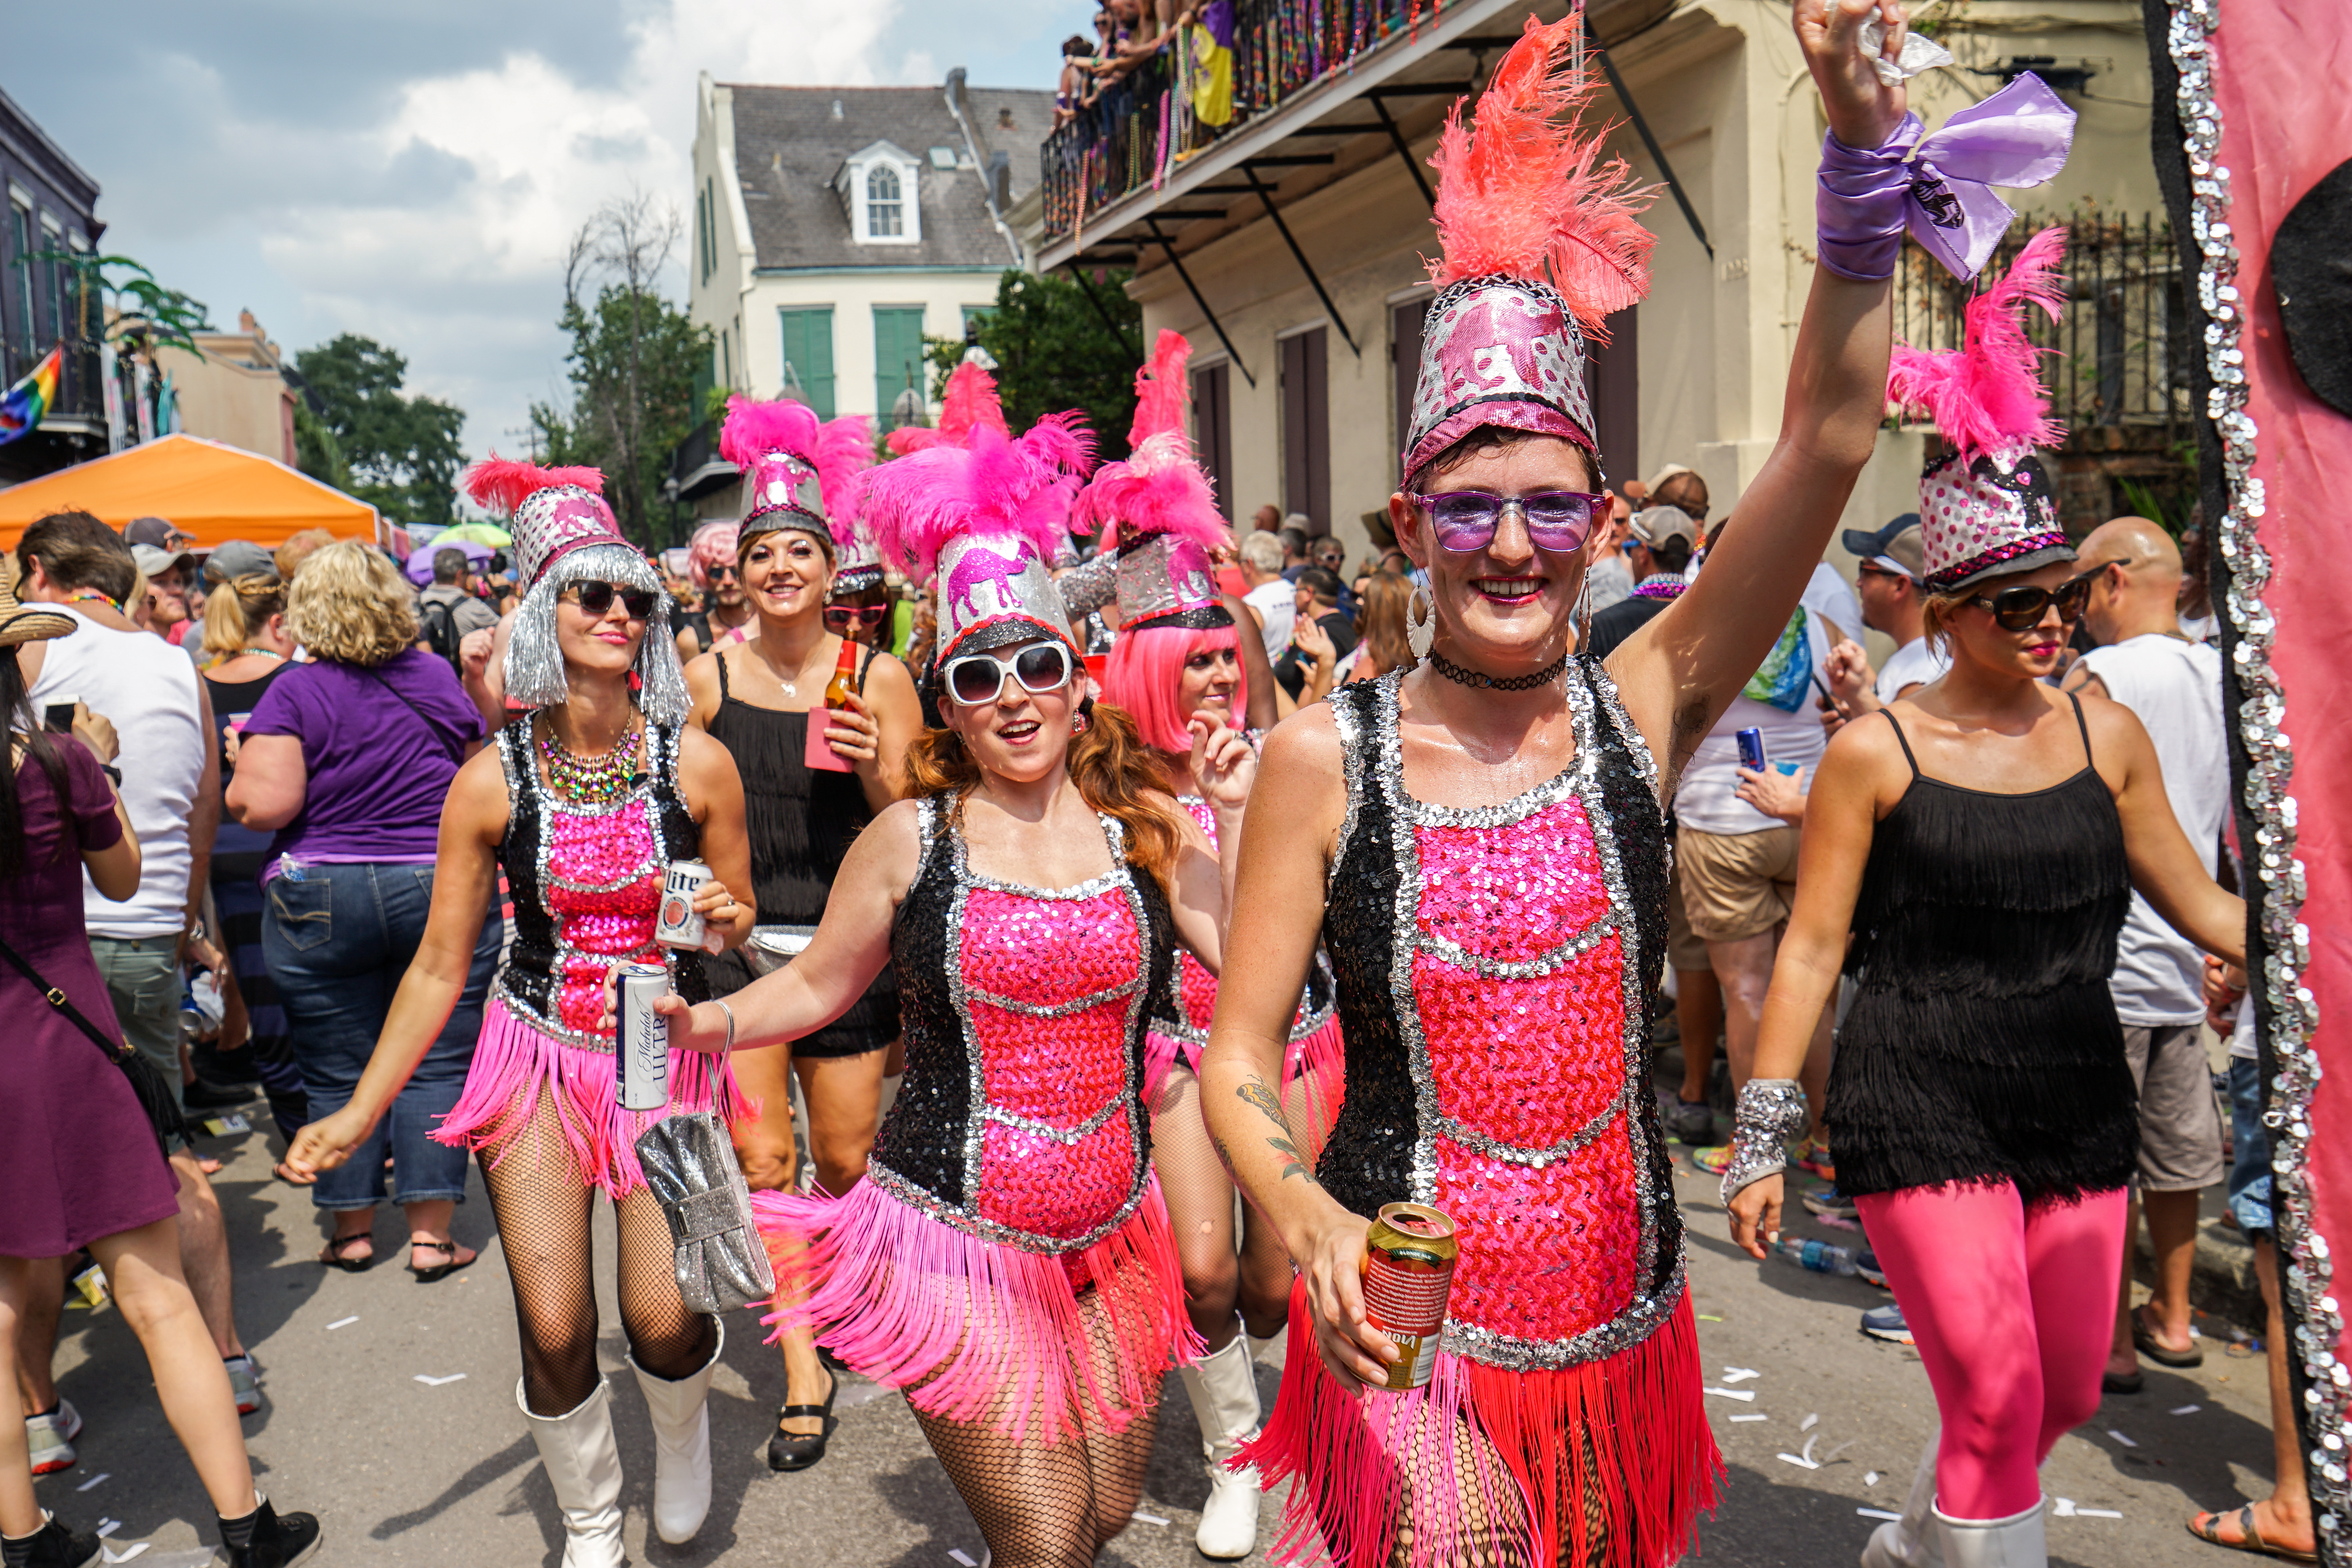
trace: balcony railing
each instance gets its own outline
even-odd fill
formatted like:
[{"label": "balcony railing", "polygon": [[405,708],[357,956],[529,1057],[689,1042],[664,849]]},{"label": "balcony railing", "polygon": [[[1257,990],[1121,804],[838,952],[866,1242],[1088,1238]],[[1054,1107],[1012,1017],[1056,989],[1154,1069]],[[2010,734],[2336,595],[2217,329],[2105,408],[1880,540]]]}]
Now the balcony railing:
[{"label": "balcony railing", "polygon": [[[46,412],[44,422],[89,421],[102,430],[105,423],[105,398],[99,342],[95,339],[69,338],[65,340],[58,397]],[[0,340],[0,392],[29,373],[58,342],[53,339],[30,339],[18,336]]]},{"label": "balcony railing", "polygon": [[1418,34],[1436,21],[1439,0],[1232,0],[1234,29],[1232,116],[1222,124],[1209,124],[1196,113],[1195,90],[1203,77],[1184,34],[1103,91],[1099,99],[1051,135],[1041,151],[1046,232],[1059,237],[1080,229],[1087,216],[1138,189],[1164,181],[1181,163],[1318,81],[1351,68],[1367,55]]},{"label": "balcony railing", "polygon": [[[2138,438],[2133,444],[2170,446],[2191,438],[2195,416],[2189,382],[2190,342],[2182,274],[2169,225],[2158,216],[2080,218],[2067,223],[2068,245],[2062,270],[2068,280],[2069,304],[2055,324],[2036,309],[2027,310],[2029,338],[2039,347],[2057,351],[2042,362],[2054,416],[2067,425],[2077,445],[2097,426],[2127,426]],[[2024,243],[2049,222],[2021,215],[1974,285],[1958,281],[1919,247],[1906,247],[1895,304],[1897,340],[1922,349],[1950,350],[1960,345],[1964,307],[1974,291],[2004,275]]]}]

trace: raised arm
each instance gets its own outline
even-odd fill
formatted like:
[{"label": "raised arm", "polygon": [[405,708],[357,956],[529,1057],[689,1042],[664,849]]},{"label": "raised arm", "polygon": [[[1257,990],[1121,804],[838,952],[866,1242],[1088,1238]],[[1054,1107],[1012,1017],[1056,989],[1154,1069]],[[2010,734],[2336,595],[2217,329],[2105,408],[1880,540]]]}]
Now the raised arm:
[{"label": "raised arm", "polygon": [[[1891,337],[1890,283],[1885,277],[1864,282],[1817,265],[1796,343],[1777,442],[1692,587],[1609,658],[1631,714],[1654,750],[1680,765],[1760,664],[1793,611],[1873,447],[1884,409]],[[1901,7],[1886,0],[1795,0],[1794,26],[1834,137],[1850,148],[1874,149],[1886,141],[1906,113],[1905,89],[1883,84],[1857,42],[1861,25],[1883,9],[1889,26],[1883,56],[1893,58],[1902,42]]]}]

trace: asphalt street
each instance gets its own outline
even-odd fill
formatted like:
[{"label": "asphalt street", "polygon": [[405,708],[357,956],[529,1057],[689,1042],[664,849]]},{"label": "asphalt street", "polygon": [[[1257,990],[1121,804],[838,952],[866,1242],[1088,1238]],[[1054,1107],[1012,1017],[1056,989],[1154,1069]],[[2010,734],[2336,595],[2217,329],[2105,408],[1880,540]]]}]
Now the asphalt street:
[{"label": "asphalt street", "polygon": [[[263,1489],[282,1505],[318,1512],[327,1526],[324,1563],[399,1568],[473,1563],[553,1568],[562,1554],[553,1501],[514,1403],[517,1346],[504,1269],[478,1174],[457,1231],[484,1252],[472,1269],[428,1286],[404,1272],[396,1213],[379,1219],[383,1264],[361,1277],[327,1270],[314,1261],[325,1230],[304,1192],[272,1181],[268,1146],[258,1133],[207,1142],[228,1163],[217,1179],[235,1244],[240,1326],[265,1370],[268,1405],[246,1425]],[[1860,1335],[1858,1314],[1886,1298],[1863,1282],[1746,1260],[1728,1246],[1712,1180],[1685,1172],[1679,1187],[1691,1224],[1690,1272],[1708,1384],[1754,1397],[1707,1396],[1728,1469],[1719,1510],[1702,1529],[1700,1563],[1734,1568],[1850,1564],[1874,1525],[1858,1509],[1898,1509],[1934,1410],[1916,1352]],[[713,1400],[716,1501],[699,1540],[678,1549],[646,1541],[652,1443],[642,1400],[625,1365],[605,1253],[602,1359],[614,1384],[631,1559],[640,1564],[940,1568],[981,1556],[980,1536],[898,1397],[854,1380],[845,1390],[829,1458],[813,1470],[783,1477],[765,1468],[763,1443],[782,1388],[781,1363],[749,1313],[734,1314]],[[2205,1367],[2180,1374],[2150,1368],[2146,1394],[2107,1399],[2095,1420],[2060,1443],[2045,1471],[2046,1489],[2079,1510],[2048,1525],[2053,1563],[2086,1568],[2221,1562],[2182,1529],[2189,1513],[2266,1494],[2270,1451],[2262,1359],[2224,1350],[2221,1327],[2208,1322]],[[42,1503],[85,1529],[110,1518],[110,1556],[169,1568],[208,1563],[209,1510],[156,1405],[143,1360],[117,1311],[69,1310],[58,1362],[60,1386],[87,1419],[79,1467],[39,1481]],[[1104,1553],[1104,1563],[1145,1568],[1202,1563],[1190,1541],[1206,1489],[1181,1386],[1171,1379],[1141,1518]],[[1857,1237],[1799,1217],[1791,1230],[1852,1245]],[[1259,1371],[1269,1405],[1279,1365]]]}]

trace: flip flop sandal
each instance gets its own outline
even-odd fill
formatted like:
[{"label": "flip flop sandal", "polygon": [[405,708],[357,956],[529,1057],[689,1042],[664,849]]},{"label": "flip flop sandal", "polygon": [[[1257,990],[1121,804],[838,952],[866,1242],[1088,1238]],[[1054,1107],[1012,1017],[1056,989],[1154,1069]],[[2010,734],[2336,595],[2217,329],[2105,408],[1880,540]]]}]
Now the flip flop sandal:
[{"label": "flip flop sandal", "polygon": [[[454,1242],[445,1243],[413,1237],[410,1243],[411,1259],[408,1269],[421,1283],[436,1281],[469,1266],[478,1260],[478,1251],[460,1257],[467,1250]],[[437,1267],[419,1268],[415,1258],[419,1248],[443,1252],[449,1256],[450,1261]]]},{"label": "flip flop sandal", "polygon": [[2191,1348],[2185,1352],[2172,1350],[2157,1340],[2143,1316],[2145,1306],[2134,1309],[2130,1316],[2131,1339],[2138,1353],[2168,1368],[2181,1370],[2201,1367],[2204,1360],[2202,1350],[2192,1341]]},{"label": "flip flop sandal", "polygon": [[2126,1395],[2141,1394],[2145,1389],[2145,1375],[2136,1371],[2128,1374],[2118,1374],[2109,1372],[2102,1372],[2102,1394]]},{"label": "flip flop sandal", "polygon": [[[366,1272],[373,1268],[377,1260],[372,1250],[373,1237],[364,1233],[331,1238],[317,1260],[328,1267],[354,1274]],[[355,1259],[347,1256],[351,1249],[362,1244],[372,1247],[369,1257]]]},{"label": "flip flop sandal", "polygon": [[2254,1523],[2253,1504],[2246,1504],[2234,1514],[2241,1531],[2241,1540],[2233,1542],[2223,1539],[2219,1531],[2220,1521],[2231,1516],[2225,1512],[2200,1512],[2186,1524],[2189,1531],[2209,1543],[2231,1550],[2272,1556],[2295,1563],[2312,1563],[2318,1561],[2315,1553],[2296,1551],[2271,1544],[2263,1540]]}]

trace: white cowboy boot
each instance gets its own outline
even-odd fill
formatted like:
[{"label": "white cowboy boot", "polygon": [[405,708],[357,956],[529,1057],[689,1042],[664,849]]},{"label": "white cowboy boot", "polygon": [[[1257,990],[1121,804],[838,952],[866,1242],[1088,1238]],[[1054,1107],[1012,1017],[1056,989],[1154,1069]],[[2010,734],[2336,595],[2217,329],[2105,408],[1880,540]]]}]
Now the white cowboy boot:
[{"label": "white cowboy boot", "polygon": [[2032,1508],[2004,1519],[1986,1521],[1955,1521],[1938,1509],[1934,1515],[1941,1534],[1944,1558],[1949,1568],[2047,1568],[2043,1500],[2038,1500]]},{"label": "white cowboy boot", "polygon": [[656,1461],[653,1517],[656,1531],[664,1542],[677,1545],[694,1539],[709,1510],[712,1490],[712,1470],[707,1395],[725,1344],[722,1321],[711,1356],[702,1368],[680,1380],[666,1381],[629,1359],[646,1401],[656,1442]]},{"label": "white cowboy boot", "polygon": [[562,1515],[566,1537],[562,1568],[625,1568],[620,1501],[622,1477],[611,1420],[609,1384],[600,1378],[594,1391],[578,1407],[562,1416],[541,1416],[529,1410],[520,1379],[516,1385],[516,1402],[525,1415]]},{"label": "white cowboy boot", "polygon": [[1872,1535],[1860,1558],[1864,1568],[1944,1568],[1934,1515],[1937,1458],[1940,1434],[1939,1425],[1930,1435],[1921,1454],[1900,1521],[1883,1522]]},{"label": "white cowboy boot", "polygon": [[1227,1345],[1179,1371],[1201,1428],[1211,1485],[1196,1535],[1196,1547],[1204,1557],[1219,1560],[1244,1559],[1256,1549],[1260,1491],[1259,1473],[1253,1466],[1232,1470],[1225,1466],[1242,1444],[1255,1435],[1260,1408],[1247,1337],[1238,1332]]}]

